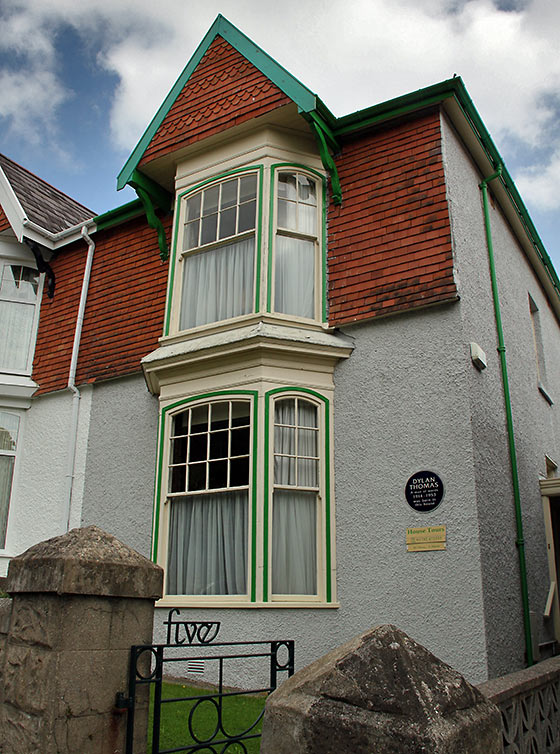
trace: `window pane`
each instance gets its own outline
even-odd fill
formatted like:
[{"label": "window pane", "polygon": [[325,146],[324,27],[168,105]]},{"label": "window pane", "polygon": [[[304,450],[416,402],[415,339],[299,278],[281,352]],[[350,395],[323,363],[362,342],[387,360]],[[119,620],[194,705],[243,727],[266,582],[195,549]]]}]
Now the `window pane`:
[{"label": "window pane", "polygon": [[206,463],[189,464],[188,470],[189,474],[188,479],[188,491],[198,491],[206,488]]},{"label": "window pane", "polygon": [[252,201],[245,204],[239,205],[238,233],[241,233],[255,228],[256,206],[256,201]]},{"label": "window pane", "polygon": [[217,228],[217,222],[218,214],[213,214],[202,218],[202,224],[200,244],[202,245],[210,243],[216,240]]},{"label": "window pane", "polygon": [[274,439],[275,445],[275,452],[285,454],[292,455],[296,453],[295,438],[295,428],[275,426],[275,435]]},{"label": "window pane", "polygon": [[316,182],[303,174],[298,174],[298,196],[300,201],[316,206]]},{"label": "window pane", "polygon": [[298,455],[303,456],[308,456],[317,457],[317,431],[313,429],[298,429]]},{"label": "window pane", "polygon": [[200,217],[201,205],[201,193],[197,193],[192,197],[187,199],[187,220],[197,219]]},{"label": "window pane", "polygon": [[172,454],[171,452],[172,463],[185,463],[187,454],[187,437],[172,440]]},{"label": "window pane", "polygon": [[316,207],[308,205],[301,204],[299,205],[298,226],[297,230],[308,235],[317,235],[317,212]]},{"label": "window pane", "polygon": [[28,364],[35,309],[35,304],[0,301],[0,321],[2,325],[2,335],[0,339],[0,368],[7,370],[26,371]]},{"label": "window pane", "polygon": [[233,427],[238,426],[249,426],[250,420],[250,407],[248,402],[232,402],[231,406],[232,408],[232,418],[231,423]]},{"label": "window pane", "polygon": [[213,432],[210,436],[210,452],[209,456],[214,459],[219,458],[227,458],[228,454],[228,431]]},{"label": "window pane", "polygon": [[237,203],[237,197],[238,179],[233,179],[222,184],[222,188],[220,206],[221,209],[231,207]]},{"label": "window pane", "polygon": [[232,459],[230,467],[230,487],[245,486],[249,484],[249,457],[244,457],[242,458],[238,458]]},{"label": "window pane", "polygon": [[185,492],[186,474],[186,466],[177,466],[171,468],[170,473],[170,484],[171,492]]},{"label": "window pane", "polygon": [[297,229],[297,205],[293,202],[280,199],[278,201],[278,227],[295,230]]},{"label": "window pane", "polygon": [[208,406],[206,403],[205,405],[197,406],[192,409],[191,432],[203,432],[207,431],[208,425]]},{"label": "window pane", "polygon": [[212,595],[245,594],[247,590],[248,495],[247,491],[229,492],[194,496],[171,500],[167,578],[167,593],[172,594]]},{"label": "window pane", "polygon": [[185,411],[181,413],[176,415],[173,417],[172,434],[174,436],[183,435],[187,434],[188,430],[188,422],[190,413],[189,411]]},{"label": "window pane", "polygon": [[200,434],[198,435],[192,435],[189,440],[189,461],[198,461],[207,459],[207,434]]},{"label": "window pane", "polygon": [[16,451],[17,438],[19,429],[19,416],[8,412],[0,411],[0,450],[9,451]]},{"label": "window pane", "polygon": [[251,175],[242,177],[240,180],[239,201],[244,202],[252,198],[256,198],[257,182],[257,174],[251,174]]},{"label": "window pane", "polygon": [[274,594],[317,594],[316,512],[316,493],[295,491],[275,490],[273,499],[272,544],[272,590]]},{"label": "window pane", "polygon": [[231,431],[231,456],[235,456],[244,455],[249,453],[249,439],[250,435],[248,427],[237,429]]},{"label": "window pane", "polygon": [[217,185],[205,190],[203,193],[204,198],[203,201],[203,217],[217,212],[218,209],[219,185]]},{"label": "window pane", "polygon": [[199,244],[199,227],[200,223],[199,219],[189,223],[185,227],[185,238],[184,243],[183,250],[188,250],[197,247]]},{"label": "window pane", "polygon": [[308,401],[300,399],[298,402],[298,425],[302,427],[318,427],[317,419],[318,415],[317,407]]},{"label": "window pane", "polygon": [[275,311],[313,319],[315,313],[315,242],[278,235],[276,240],[275,261]]},{"label": "window pane", "polygon": [[222,402],[220,403],[215,403],[211,405],[211,422],[210,429],[213,430],[229,427],[229,402]]},{"label": "window pane", "polygon": [[290,199],[295,201],[297,199],[296,180],[296,175],[289,173],[279,173],[278,184],[278,196],[284,198]]},{"label": "window pane", "polygon": [[5,539],[9,506],[11,490],[14,463],[15,459],[11,456],[0,456],[0,548],[5,547]]},{"label": "window pane", "polygon": [[228,486],[227,476],[228,464],[228,460],[221,460],[219,461],[213,461],[209,463],[209,469],[208,488],[211,489],[223,488]]},{"label": "window pane", "polygon": [[37,294],[39,281],[39,272],[35,269],[29,267],[18,265],[5,265],[3,269],[2,280],[0,286],[0,295],[7,298],[16,299],[22,301],[34,302]]},{"label": "window pane", "polygon": [[185,329],[238,316],[252,312],[254,307],[254,238],[251,237],[197,254],[185,257],[180,328]]},{"label": "window pane", "polygon": [[275,423],[280,424],[295,425],[295,399],[291,398],[286,398],[275,401]]},{"label": "window pane", "polygon": [[237,207],[233,207],[222,212],[220,216],[220,228],[219,235],[220,239],[235,235],[236,231]]},{"label": "window pane", "polygon": [[315,460],[299,458],[297,464],[297,485],[301,487],[318,487],[318,462]]}]

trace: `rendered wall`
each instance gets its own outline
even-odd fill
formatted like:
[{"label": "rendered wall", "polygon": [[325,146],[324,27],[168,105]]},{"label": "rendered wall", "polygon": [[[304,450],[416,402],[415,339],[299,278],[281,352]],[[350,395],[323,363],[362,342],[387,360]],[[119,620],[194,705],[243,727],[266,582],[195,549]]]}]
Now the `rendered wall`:
[{"label": "rendered wall", "polygon": [[[484,609],[488,646],[489,676],[493,677],[524,666],[524,640],[512,484],[506,437],[506,423],[485,235],[481,194],[478,184],[481,178],[449,124],[443,119],[444,153],[462,321],[465,334],[465,349],[472,340],[481,346],[488,358],[488,368],[480,373],[473,367],[468,372],[468,393],[470,397],[484,589]],[[551,638],[552,626],[543,622],[542,616],[549,585],[542,505],[538,482],[545,474],[545,452],[555,459],[559,457],[559,422],[556,406],[550,406],[538,390],[535,349],[528,299],[529,293],[539,308],[549,390],[553,398],[560,396],[558,338],[560,334],[558,323],[526,258],[497,205],[491,203],[490,214],[515,428],[529,585],[530,608],[537,614],[539,622],[538,642]]]},{"label": "rendered wall", "polygon": [[[222,621],[222,640],[271,639],[296,639],[296,667],[301,667],[357,634],[380,623],[394,623],[474,681],[486,678],[484,634],[467,376],[468,364],[462,346],[457,304],[347,328],[345,333],[355,338],[356,348],[351,357],[336,369],[334,413],[338,608],[312,609],[251,608],[247,609],[184,609],[185,619]],[[442,507],[430,514],[418,514],[405,503],[404,486],[411,473],[428,468],[439,473],[447,487]],[[405,543],[406,527],[446,524],[449,544],[446,552],[407,553]],[[156,611],[156,637],[163,641],[165,610]]]},{"label": "rendered wall", "polygon": [[87,463],[85,468],[84,499],[81,526],[94,524],[113,535],[145,556],[150,556],[158,412],[157,399],[148,392],[142,375],[137,374],[131,377],[99,383],[93,389]]},{"label": "rendered wall", "polygon": [[[65,390],[37,397],[22,417],[8,522],[6,552],[7,556],[16,556],[39,541],[65,532],[68,516],[68,503],[67,484],[69,433],[71,422],[71,393]],[[80,521],[83,476],[82,472],[86,454],[91,390],[86,385],[81,398],[73,500],[69,526],[80,526]],[[2,572],[7,571],[8,559],[2,563]]]}]

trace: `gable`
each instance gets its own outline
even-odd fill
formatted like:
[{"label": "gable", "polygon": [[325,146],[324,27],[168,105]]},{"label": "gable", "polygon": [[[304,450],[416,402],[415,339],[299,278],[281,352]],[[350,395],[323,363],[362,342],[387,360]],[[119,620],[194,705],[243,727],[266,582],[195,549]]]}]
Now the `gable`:
[{"label": "gable", "polygon": [[154,135],[139,164],[143,165],[168,153],[271,111],[276,108],[289,104],[290,100],[278,87],[222,37],[218,36],[213,41]]}]

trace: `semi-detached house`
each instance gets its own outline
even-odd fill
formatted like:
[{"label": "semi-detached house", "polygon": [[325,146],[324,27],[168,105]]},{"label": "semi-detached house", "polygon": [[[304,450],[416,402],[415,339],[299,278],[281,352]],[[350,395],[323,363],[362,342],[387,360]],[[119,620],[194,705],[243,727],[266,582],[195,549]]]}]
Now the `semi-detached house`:
[{"label": "semi-detached house", "polygon": [[[554,541],[559,531],[559,374],[560,284],[527,211],[459,77],[337,119],[321,100],[222,17],[217,18],[118,176],[118,186],[132,185],[139,199],[100,216],[60,209],[72,231],[36,237],[7,204],[10,187],[22,204],[42,181],[20,187],[1,162],[2,250],[17,246],[27,290],[39,299],[44,279],[54,279],[54,296],[42,295],[33,366],[20,370],[30,392],[14,414],[9,401],[2,403],[2,506],[7,522],[3,562],[36,541],[78,525],[97,524],[163,565],[166,591],[157,611],[156,632],[172,606],[202,620],[220,620],[229,639],[295,637],[299,666],[375,623],[395,623],[475,681],[507,672],[554,651],[560,632]],[[29,255],[25,239],[35,240],[43,270]],[[26,424],[16,446],[12,415]],[[11,496],[6,481],[6,465],[15,468]]]}]

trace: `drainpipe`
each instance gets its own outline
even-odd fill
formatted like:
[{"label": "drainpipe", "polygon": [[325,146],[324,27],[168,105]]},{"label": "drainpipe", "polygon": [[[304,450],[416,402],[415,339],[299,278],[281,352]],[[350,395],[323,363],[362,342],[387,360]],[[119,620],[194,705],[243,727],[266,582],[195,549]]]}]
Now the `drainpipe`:
[{"label": "drainpipe", "polygon": [[514,434],[512,410],[503,331],[490,223],[488,200],[488,183],[502,176],[502,165],[499,164],[495,173],[485,179],[479,184],[482,194],[484,214],[484,219],[493,299],[498,340],[498,351],[500,359],[506,416],[510,462],[513,487],[517,537],[516,544],[518,551],[522,600],[527,666],[534,665],[532,642],[526,564],[523,527],[517,459]]},{"label": "drainpipe", "polygon": [[88,234],[86,224],[81,227],[81,234],[88,245],[88,250],[75,329],[72,353],[69,371],[67,388],[72,392],[72,406],[67,463],[66,484],[66,491],[65,495],[66,505],[65,518],[66,532],[70,527],[70,522],[74,475],[75,469],[75,460],[78,432],[79,406],[81,395],[75,383],[78,358],[85,309],[91,273],[95,243]]}]

